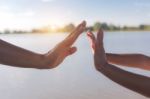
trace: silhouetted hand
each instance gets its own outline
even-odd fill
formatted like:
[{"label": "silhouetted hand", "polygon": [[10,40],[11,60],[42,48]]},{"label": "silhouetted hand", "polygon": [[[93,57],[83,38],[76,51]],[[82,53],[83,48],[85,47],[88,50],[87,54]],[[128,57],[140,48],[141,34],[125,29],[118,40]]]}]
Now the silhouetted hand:
[{"label": "silhouetted hand", "polygon": [[97,69],[100,69],[102,65],[103,66],[108,63],[107,62],[105,51],[103,45],[103,31],[100,29],[97,34],[97,37],[94,36],[94,35],[90,30],[87,34],[87,35],[89,39],[93,53],[94,53],[94,62]]},{"label": "silhouetted hand", "polygon": [[77,48],[76,47],[72,47],[73,44],[82,32],[84,32],[84,31],[86,27],[86,22],[84,21],[76,27],[70,34],[70,35],[63,40],[63,41],[58,44],[50,51],[46,54],[44,55],[45,57],[45,61],[47,65],[48,63],[49,67],[50,68],[54,68],[58,66],[62,61],[63,63],[63,61],[67,56],[71,55],[77,51]]},{"label": "silhouetted hand", "polygon": [[91,46],[94,53],[94,60],[96,69],[101,73],[107,77],[111,80],[121,85],[122,86],[139,93],[142,95],[149,97],[150,97],[150,86],[149,81],[150,83],[150,78],[148,77],[137,74],[130,72],[124,70],[119,68],[116,66],[108,63],[106,57],[106,56],[103,45],[103,31],[101,30],[99,30],[97,34],[97,36],[96,38],[92,32],[88,32],[87,35],[90,41]]}]

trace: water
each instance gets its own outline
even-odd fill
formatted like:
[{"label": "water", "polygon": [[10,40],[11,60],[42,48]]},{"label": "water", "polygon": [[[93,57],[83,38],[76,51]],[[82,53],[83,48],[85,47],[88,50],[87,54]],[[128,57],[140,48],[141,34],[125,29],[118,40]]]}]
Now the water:
[{"label": "water", "polygon": [[[44,70],[30,69],[18,68],[0,65],[0,95],[1,99],[147,99],[147,98],[125,88],[113,82],[95,70],[93,62],[93,57],[89,46],[88,41],[83,33],[74,45],[78,47],[78,51],[73,55],[67,58],[60,66],[55,69],[49,70]],[[150,56],[150,48],[149,44],[150,40],[150,33],[144,32],[143,33],[137,32],[131,33],[119,32],[115,33],[106,33],[104,38],[106,52],[121,53],[140,53],[145,54]],[[59,42],[67,36],[66,34],[22,34],[18,35],[17,33],[13,35],[0,35],[0,38],[7,41],[11,43],[27,49],[39,53],[45,53],[55,46]],[[150,72],[148,71],[130,68],[123,68],[123,69],[143,75],[150,76]]]}]

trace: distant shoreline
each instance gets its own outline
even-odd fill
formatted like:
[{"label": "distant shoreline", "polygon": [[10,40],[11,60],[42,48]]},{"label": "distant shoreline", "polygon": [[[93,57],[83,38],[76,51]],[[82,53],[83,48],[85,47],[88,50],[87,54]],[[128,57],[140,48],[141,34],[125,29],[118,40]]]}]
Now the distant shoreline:
[{"label": "distant shoreline", "polygon": [[114,30],[112,31],[106,30],[106,32],[150,32],[150,30]]},{"label": "distant shoreline", "polygon": [[[114,31],[105,30],[105,32],[114,33],[115,32],[119,33],[117,32],[123,32],[128,33],[133,32],[131,33],[138,32],[144,33],[142,32],[147,33],[145,32],[150,33],[150,30],[112,30]],[[0,35],[5,35],[18,34],[53,34],[57,33],[64,34],[71,33],[69,32],[52,32],[42,33],[38,32],[36,33],[29,32],[25,32],[27,33],[0,33]],[[95,32],[97,31],[92,31]]]},{"label": "distant shoreline", "polygon": [[[98,22],[96,22],[92,25],[91,26],[87,26],[86,30],[90,30],[95,31],[99,30],[101,27],[104,31],[109,32],[121,32],[119,31],[128,32],[133,32],[142,31],[140,32],[150,31],[150,25],[148,24],[142,24],[135,26],[130,26],[126,25],[122,26],[119,25],[119,26],[113,24],[109,24],[105,22],[101,22],[103,23],[96,21]],[[32,33],[34,34],[41,33],[45,34],[43,33],[69,33],[77,27],[72,23],[68,23],[70,24],[67,24],[61,27],[56,27],[55,29],[50,26],[46,25],[48,26],[44,26],[39,28],[33,28],[29,30],[24,29],[26,30],[18,29],[10,30],[9,28],[2,31],[0,31],[0,34],[23,34]]]}]

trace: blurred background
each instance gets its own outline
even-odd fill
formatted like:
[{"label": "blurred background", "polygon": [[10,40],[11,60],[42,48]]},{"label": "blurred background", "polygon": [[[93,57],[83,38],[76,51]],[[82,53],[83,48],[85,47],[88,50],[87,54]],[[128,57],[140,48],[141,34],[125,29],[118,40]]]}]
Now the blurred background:
[{"label": "blurred background", "polygon": [[[29,50],[33,51],[37,53],[45,53],[54,47],[58,43],[64,39],[76,26],[78,24],[84,20],[88,21],[87,22],[87,30],[91,28],[94,32],[100,28],[100,27],[104,29],[105,33],[104,43],[106,52],[113,53],[140,53],[145,55],[150,56],[150,48],[149,44],[150,40],[150,0],[118,0],[114,1],[110,0],[44,0],[0,0],[0,39],[4,40],[13,44]],[[92,53],[85,33],[83,33],[74,45],[78,47],[78,51],[73,55],[65,60],[60,66],[55,69],[51,70],[45,70],[29,69],[12,67],[8,66],[0,65],[0,97],[3,99],[60,99],[118,99],[148,99],[142,96],[119,85],[113,82],[95,70],[94,66]],[[122,69],[146,76],[150,76],[150,72],[149,71],[119,66]]]}]

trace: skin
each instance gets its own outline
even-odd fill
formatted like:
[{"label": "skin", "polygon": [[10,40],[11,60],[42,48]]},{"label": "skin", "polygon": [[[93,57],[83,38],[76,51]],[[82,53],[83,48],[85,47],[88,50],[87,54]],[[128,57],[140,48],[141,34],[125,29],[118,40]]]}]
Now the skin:
[{"label": "skin", "polygon": [[17,67],[29,68],[46,69],[51,69],[57,67],[60,63],[64,62],[63,61],[66,57],[71,55],[77,51],[77,49],[76,47],[72,47],[73,44],[79,36],[85,29],[86,25],[86,22],[84,21],[76,27],[63,41],[58,44],[51,50],[45,54],[40,54],[32,52],[22,48],[16,46],[6,42],[2,40],[0,40],[0,63],[2,64],[9,65]]},{"label": "skin", "polygon": [[147,55],[137,54],[117,54],[107,53],[106,56],[108,61],[113,64],[117,64],[118,65],[131,67],[138,68],[146,70],[150,70],[150,57],[146,56]]},{"label": "skin", "polygon": [[96,38],[92,32],[88,32],[87,35],[89,39],[92,49],[92,50],[94,54],[94,61],[96,69],[110,79],[115,82],[133,91],[140,93],[140,94],[145,96],[150,97],[150,78],[148,77],[136,74],[123,70],[119,68],[114,65],[110,64],[107,59],[103,45],[103,31],[101,30],[99,30],[97,34],[97,36]]}]

